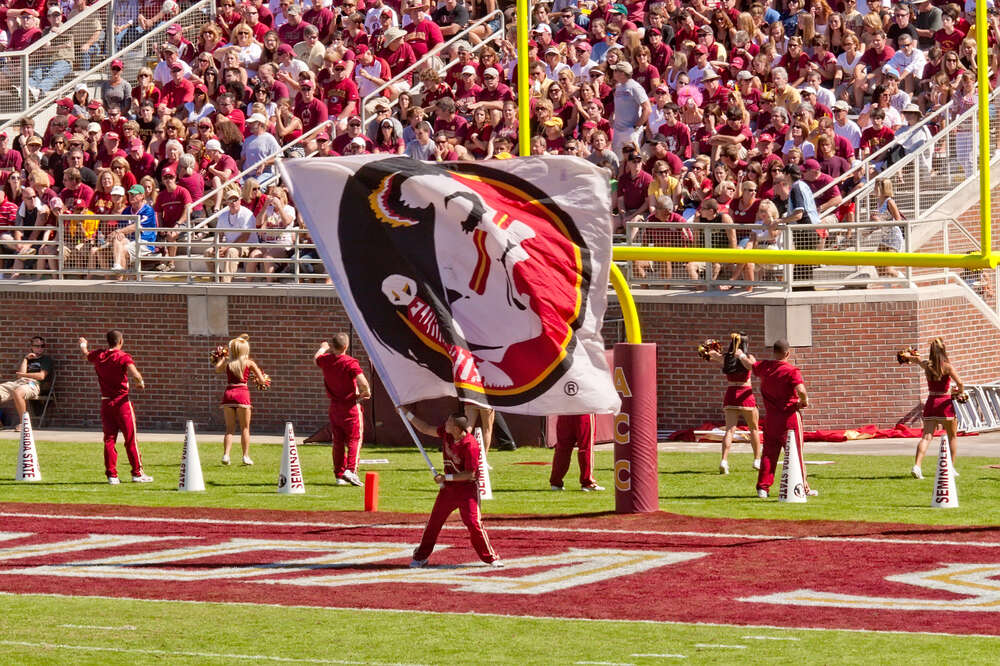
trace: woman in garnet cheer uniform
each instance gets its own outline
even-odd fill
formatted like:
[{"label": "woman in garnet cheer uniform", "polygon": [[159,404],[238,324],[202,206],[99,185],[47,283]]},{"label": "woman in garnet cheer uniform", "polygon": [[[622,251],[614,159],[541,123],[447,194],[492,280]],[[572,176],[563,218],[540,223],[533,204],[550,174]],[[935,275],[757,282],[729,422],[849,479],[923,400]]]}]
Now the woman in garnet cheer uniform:
[{"label": "woman in garnet cheer uniform", "polygon": [[[916,479],[922,479],[921,463],[935,430],[940,426],[945,429],[953,462],[956,454],[957,422],[951,394],[961,393],[964,389],[962,382],[948,358],[945,346],[941,338],[934,338],[930,344],[929,359],[923,360],[916,353],[901,352],[902,359],[918,364],[924,369],[928,387],[928,396],[923,409],[923,432],[918,444],[911,473]],[[954,386],[949,392],[950,384],[954,380]]]},{"label": "woman in garnet cheer uniform", "polygon": [[129,397],[129,377],[133,378],[141,389],[146,388],[143,379],[129,354],[123,352],[123,334],[118,330],[111,330],[106,335],[108,348],[88,352],[88,341],[82,337],[78,338],[82,354],[94,365],[101,391],[101,416],[104,438],[104,458],[107,478],[111,485],[118,485],[116,440],[119,432],[123,435],[125,448],[131,466],[132,482],[143,483],[153,482],[153,478],[144,473],[136,439],[135,416]]},{"label": "woman in garnet cheer uniform", "polygon": [[452,413],[442,426],[435,428],[414,415],[412,411],[404,410],[404,415],[418,431],[441,439],[444,462],[444,474],[437,474],[434,478],[440,489],[419,546],[414,550],[411,568],[423,567],[432,553],[442,526],[450,515],[458,508],[462,520],[469,531],[472,544],[481,560],[494,567],[503,567],[503,563],[491,546],[481,520],[477,479],[480,451],[478,443],[471,433],[468,419],[462,412]]},{"label": "woman in garnet cheer uniform", "polygon": [[740,350],[745,354],[749,353],[749,336],[741,332],[733,332],[728,350],[723,354],[713,350],[709,350],[709,361],[721,365],[729,384],[724,396],[723,405],[726,429],[722,444],[721,460],[719,467],[720,474],[729,474],[728,456],[737,427],[742,417],[748,428],[750,441],[754,456],[753,469],[760,469],[761,449],[761,442],[758,428],[759,414],[750,379],[750,370],[744,367],[736,357],[736,351]]},{"label": "woman in garnet cheer uniform", "polygon": [[249,358],[250,347],[248,335],[244,334],[228,342],[228,356],[222,356],[214,362],[214,368],[217,373],[226,372],[227,384],[221,403],[225,420],[224,451],[221,464],[229,465],[233,434],[238,422],[241,435],[242,463],[249,466],[254,464],[249,454],[251,411],[252,407],[248,383],[251,372],[260,384],[266,384],[266,377],[254,361]]}]

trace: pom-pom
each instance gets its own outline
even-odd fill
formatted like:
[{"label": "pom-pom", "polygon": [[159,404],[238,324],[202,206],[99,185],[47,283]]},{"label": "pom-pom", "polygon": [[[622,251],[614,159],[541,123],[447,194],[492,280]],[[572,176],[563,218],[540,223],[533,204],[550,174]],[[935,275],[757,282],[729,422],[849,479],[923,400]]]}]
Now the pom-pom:
[{"label": "pom-pom", "polygon": [[958,392],[957,387],[953,387],[951,394],[953,400],[960,403],[966,403],[969,399],[969,394],[963,390]]},{"label": "pom-pom", "polygon": [[255,374],[253,378],[256,388],[261,391],[266,391],[270,389],[271,385],[271,380],[270,376],[264,373],[262,378],[258,378]]},{"label": "pom-pom", "polygon": [[917,351],[914,347],[910,346],[905,349],[898,351],[896,355],[896,359],[899,364],[906,364],[920,359]]},{"label": "pom-pom", "polygon": [[222,345],[219,345],[213,349],[210,353],[210,360],[213,365],[217,363],[221,359],[228,357],[228,348]]},{"label": "pom-pom", "polygon": [[704,360],[710,360],[710,351],[721,353],[721,345],[716,339],[708,339],[698,345],[697,352]]}]

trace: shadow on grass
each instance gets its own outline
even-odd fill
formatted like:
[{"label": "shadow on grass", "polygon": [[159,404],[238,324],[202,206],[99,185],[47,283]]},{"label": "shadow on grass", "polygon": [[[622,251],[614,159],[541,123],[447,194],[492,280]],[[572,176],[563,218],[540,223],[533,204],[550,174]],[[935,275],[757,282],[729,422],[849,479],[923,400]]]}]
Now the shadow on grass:
[{"label": "shadow on grass", "polygon": [[662,476],[681,475],[709,475],[720,476],[717,467],[713,469],[685,470],[661,471],[658,473]]},{"label": "shadow on grass", "polygon": [[29,488],[34,487],[69,486],[105,486],[109,485],[106,480],[98,481],[79,482],[65,481],[34,481],[30,482],[6,480],[8,481],[0,481],[0,486]]}]

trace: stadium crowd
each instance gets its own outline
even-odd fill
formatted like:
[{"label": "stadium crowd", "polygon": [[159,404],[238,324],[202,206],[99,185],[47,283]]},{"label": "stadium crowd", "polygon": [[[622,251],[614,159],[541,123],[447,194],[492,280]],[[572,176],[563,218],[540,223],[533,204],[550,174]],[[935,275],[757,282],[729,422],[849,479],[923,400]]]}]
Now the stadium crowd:
[{"label": "stadium crowd", "polygon": [[[189,2],[126,0],[116,3],[115,45],[121,48],[156,26],[169,25],[154,63],[126,78],[124,61],[113,61],[107,79],[56,101],[53,120],[39,128],[32,117],[21,118],[16,135],[0,134],[0,225],[52,227],[27,233],[0,231],[9,277],[28,267],[55,267],[54,230],[58,213],[138,214],[139,226],[83,220],[65,223],[66,253],[79,267],[123,270],[148,253],[160,271],[174,271],[176,247],[160,247],[219,211],[212,225],[226,230],[218,250],[222,273],[259,272],[274,280],[293,250],[293,230],[300,226],[293,203],[275,177],[273,158],[282,155],[404,154],[421,160],[502,160],[516,153],[520,131],[529,134],[532,154],[576,155],[608,170],[616,228],[640,220],[724,222],[756,226],[711,233],[706,240],[684,228],[643,242],[741,247],[782,247],[778,224],[855,221],[846,194],[886,165],[927,143],[936,127],[912,128],[925,114],[952,102],[951,118],[976,104],[976,44],[970,32],[975,3],[806,0],[644,0],[619,5],[609,0],[558,0],[532,3],[528,62],[520,63],[515,49],[514,6],[507,0],[348,0],[218,0],[216,18],[188,32],[172,20]],[[44,95],[66,77],[72,53],[91,54],[104,32],[87,22],[65,31],[61,25],[86,7],[86,0],[6,0],[0,8],[1,40],[8,50],[22,49],[53,31],[50,60],[30,76],[32,96]],[[515,73],[524,65],[530,74],[530,128],[518,127]],[[902,144],[840,186],[826,186],[896,139]],[[827,247],[826,233],[795,233],[796,247]],[[990,45],[1000,36],[1000,20],[990,4]],[[902,235],[887,232],[882,249],[901,250]],[[753,266],[732,267],[732,277],[753,277]],[[898,207],[886,203],[879,211],[898,220]],[[221,185],[251,166],[251,172],[226,188]],[[473,23],[463,39],[441,45]],[[1000,68],[991,63],[991,86]]]}]

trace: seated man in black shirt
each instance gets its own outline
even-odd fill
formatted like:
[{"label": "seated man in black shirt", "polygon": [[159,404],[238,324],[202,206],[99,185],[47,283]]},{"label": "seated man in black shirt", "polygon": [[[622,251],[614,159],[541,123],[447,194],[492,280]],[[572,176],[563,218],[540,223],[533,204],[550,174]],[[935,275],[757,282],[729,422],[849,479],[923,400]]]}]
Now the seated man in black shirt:
[{"label": "seated man in black shirt", "polygon": [[52,379],[54,368],[53,359],[45,354],[46,340],[38,335],[31,339],[31,350],[21,359],[18,369],[15,373],[17,379],[0,384],[0,404],[12,400],[18,413],[18,430],[23,420],[23,416],[27,408],[27,401],[39,398],[42,394],[43,389],[47,391]]}]

